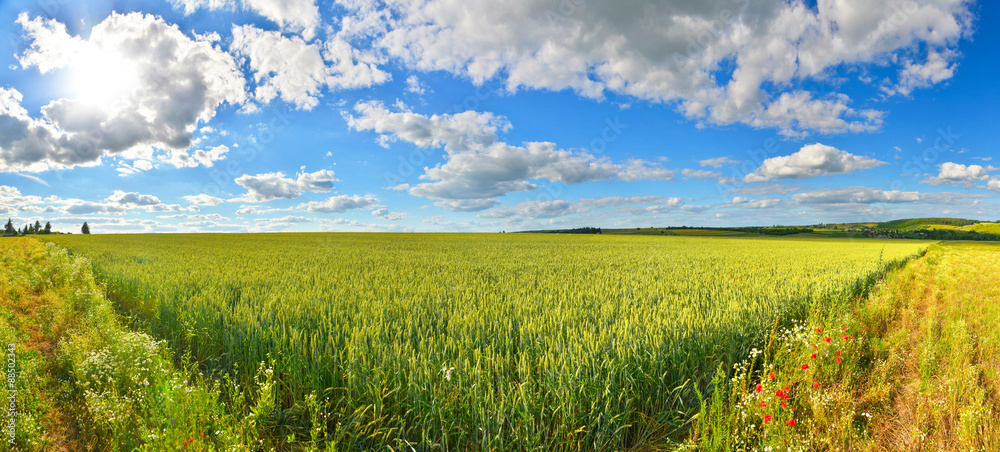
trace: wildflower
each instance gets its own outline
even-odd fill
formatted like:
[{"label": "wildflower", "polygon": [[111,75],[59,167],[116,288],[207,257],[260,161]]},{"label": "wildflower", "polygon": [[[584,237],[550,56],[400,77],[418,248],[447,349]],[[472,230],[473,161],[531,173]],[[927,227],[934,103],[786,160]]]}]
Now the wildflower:
[{"label": "wildflower", "polygon": [[819,387],[819,383],[818,382],[814,382],[813,385],[814,388],[818,388]]},{"label": "wildflower", "polygon": [[783,399],[785,396],[785,392],[779,389],[776,393],[775,396]]},{"label": "wildflower", "polygon": [[772,380],[776,379],[777,375],[773,372],[769,374],[769,378]]},{"label": "wildflower", "polygon": [[846,331],[847,329],[847,327],[846,326],[842,326],[841,329],[842,331]]},{"label": "wildflower", "polygon": [[760,401],[759,404],[760,407],[766,407],[766,402],[764,401]]},{"label": "wildflower", "polygon": [[839,357],[838,356],[835,360],[837,364],[840,364],[841,362],[841,358]]},{"label": "wildflower", "polygon": [[203,431],[200,435],[203,439],[205,436],[205,432],[204,434]]},{"label": "wildflower", "polygon": [[825,341],[828,343],[832,342],[831,341],[831,338],[827,337],[825,337],[824,340]]},{"label": "wildflower", "polygon": [[781,407],[783,408],[787,408],[787,403],[784,401],[781,402]]},{"label": "wildflower", "polygon": [[840,350],[838,350],[836,354],[837,358],[838,357],[842,356],[842,351]]},{"label": "wildflower", "polygon": [[786,423],[786,425],[795,427],[796,423],[794,419],[793,419],[789,419]]},{"label": "wildflower", "polygon": [[854,311],[853,316],[857,316],[857,312],[855,312]]},{"label": "wildflower", "polygon": [[823,329],[817,328],[816,331],[818,333],[822,333],[823,331]]},{"label": "wildflower", "polygon": [[803,364],[801,367],[802,370],[805,370],[809,368],[808,364]]},{"label": "wildflower", "polygon": [[193,438],[189,437],[187,440],[188,443],[193,443]]},{"label": "wildflower", "polygon": [[763,388],[762,385],[763,384],[757,384],[755,390],[755,392],[761,392]]},{"label": "wildflower", "polygon": [[767,415],[765,415],[763,419],[765,424],[771,421],[772,417],[773,416]]},{"label": "wildflower", "polygon": [[817,354],[813,353],[810,357],[811,360],[815,360],[817,356]]}]

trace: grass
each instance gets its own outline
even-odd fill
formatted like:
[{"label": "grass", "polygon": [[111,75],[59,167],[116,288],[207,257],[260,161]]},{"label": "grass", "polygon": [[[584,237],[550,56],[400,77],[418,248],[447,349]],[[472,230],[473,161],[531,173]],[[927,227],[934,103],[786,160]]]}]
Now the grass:
[{"label": "grass", "polygon": [[946,229],[940,226],[949,226],[958,227],[972,225],[978,222],[974,220],[951,218],[919,218],[915,219],[908,219],[894,220],[877,224],[877,229],[884,230],[898,230],[913,231],[922,229],[926,229],[933,226],[942,229]]},{"label": "grass", "polygon": [[[774,333],[769,346],[737,366],[732,380],[716,379],[716,397],[704,405],[688,450],[897,450],[920,451],[953,450],[1000,450],[1000,334],[994,324],[1000,313],[1000,286],[996,269],[1000,264],[1000,245],[961,243],[933,247],[924,257],[891,274],[870,294],[850,309],[832,312],[816,311],[804,323]],[[787,396],[785,408],[780,405],[779,389]],[[785,423],[794,418],[794,427]]]},{"label": "grass", "polygon": [[[462,235],[322,234],[210,235],[64,236],[47,238],[92,258],[93,267],[121,309],[142,328],[167,341],[176,356],[190,355],[207,375],[229,376],[244,387],[260,387],[257,403],[240,402],[238,393],[222,397],[248,413],[267,438],[302,443],[314,439],[345,451],[383,446],[431,449],[627,449],[642,445],[664,447],[682,437],[715,368],[743,360],[753,346],[762,347],[770,326],[842,303],[864,291],[893,263],[919,250],[925,243],[906,241],[715,238],[529,234]],[[254,372],[270,352],[276,362],[271,374]]]},{"label": "grass", "polygon": [[[13,415],[4,409],[4,444],[11,450],[38,451],[86,450],[103,451],[174,451],[183,448],[202,451],[245,450],[255,444],[252,421],[231,406],[227,411],[221,399],[226,388],[198,373],[194,366],[175,366],[164,343],[123,326],[90,271],[90,262],[82,257],[72,257],[54,244],[44,245],[30,238],[0,239],[0,262],[4,262],[0,278],[0,340],[7,354],[13,354],[13,383],[15,394]],[[240,393],[249,398],[263,392],[261,384]]]}]

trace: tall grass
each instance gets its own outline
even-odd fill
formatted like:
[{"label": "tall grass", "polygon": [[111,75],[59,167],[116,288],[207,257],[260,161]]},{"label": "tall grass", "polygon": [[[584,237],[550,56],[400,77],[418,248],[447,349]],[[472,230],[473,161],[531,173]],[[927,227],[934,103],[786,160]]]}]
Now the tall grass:
[{"label": "tall grass", "polygon": [[[189,353],[207,369],[233,374],[245,386],[264,387],[253,372],[269,355],[275,359],[274,407],[259,421],[267,427],[347,449],[383,445],[450,450],[487,449],[621,449],[678,438],[698,406],[697,389],[704,391],[715,368],[744,360],[750,348],[761,343],[777,321],[786,322],[858,295],[890,263],[917,252],[924,243],[897,241],[514,235],[269,234],[257,235],[54,236],[46,238],[91,257],[94,269],[123,310],[181,353]],[[318,404],[324,416],[306,414]]]}]

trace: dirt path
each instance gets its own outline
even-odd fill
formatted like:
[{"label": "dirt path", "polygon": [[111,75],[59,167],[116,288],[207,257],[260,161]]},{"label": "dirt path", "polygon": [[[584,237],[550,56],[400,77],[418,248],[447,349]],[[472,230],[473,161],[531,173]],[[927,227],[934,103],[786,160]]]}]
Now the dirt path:
[{"label": "dirt path", "polygon": [[997,354],[1000,337],[998,332],[1000,296],[997,279],[1000,268],[1000,246],[956,244],[934,250],[924,259],[911,263],[893,283],[892,295],[899,304],[898,319],[885,336],[889,345],[889,358],[884,365],[894,384],[890,405],[894,414],[884,418],[873,429],[876,439],[875,450],[884,451],[1000,450],[1000,402],[998,398],[1000,362]]},{"label": "dirt path", "polygon": [[[75,432],[71,416],[66,415],[62,405],[60,376],[65,378],[65,372],[58,369],[56,350],[58,338],[64,327],[59,315],[65,304],[55,292],[39,287],[33,282],[46,264],[41,259],[42,250],[35,244],[5,239],[0,249],[4,264],[0,271],[0,314],[8,328],[3,336],[16,347],[19,417],[19,437],[30,442],[26,450],[64,451],[81,450],[74,442]],[[33,421],[25,423],[29,418]]]}]

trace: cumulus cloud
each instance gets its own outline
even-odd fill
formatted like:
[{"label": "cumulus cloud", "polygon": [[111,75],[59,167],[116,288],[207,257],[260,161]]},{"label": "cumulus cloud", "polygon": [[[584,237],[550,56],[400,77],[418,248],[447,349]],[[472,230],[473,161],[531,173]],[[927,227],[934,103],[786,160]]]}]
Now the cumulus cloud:
[{"label": "cumulus cloud", "polygon": [[224,202],[223,199],[205,194],[194,195],[184,196],[181,198],[192,204],[208,206],[215,206],[220,204]]},{"label": "cumulus cloud", "polygon": [[150,195],[145,195],[134,192],[124,192],[119,190],[115,190],[112,195],[104,201],[109,203],[128,206],[150,206],[160,204],[160,200],[156,196]]},{"label": "cumulus cloud", "polygon": [[361,52],[342,39],[334,37],[326,42],[308,43],[299,37],[285,37],[279,32],[262,30],[251,25],[233,26],[233,52],[248,58],[256,83],[255,96],[258,101],[265,103],[279,97],[284,101],[294,104],[299,108],[308,110],[318,105],[320,94],[323,88],[338,89],[365,87],[383,83],[391,76],[377,67],[378,59],[367,53]]},{"label": "cumulus cloud", "polygon": [[900,72],[899,80],[896,85],[882,87],[883,91],[888,95],[897,95],[908,96],[916,89],[929,87],[954,77],[957,64],[952,61],[957,58],[957,53],[952,51],[939,52],[932,49],[923,63],[907,62]]},{"label": "cumulus cloud", "polygon": [[[241,7],[254,11],[281,26],[285,31],[301,33],[306,40],[311,40],[320,21],[320,14],[314,0],[240,0]],[[237,4],[237,0],[169,0],[175,9],[183,9],[185,14],[191,14],[199,9],[204,8],[211,10],[228,9],[233,10]]]},{"label": "cumulus cloud", "polygon": [[705,167],[720,168],[727,165],[734,165],[740,162],[732,159],[728,157],[720,157],[718,158],[714,158],[702,160],[698,161],[700,166]]},{"label": "cumulus cloud", "polygon": [[984,167],[980,165],[967,165],[950,162],[946,162],[939,165],[939,172],[938,176],[930,176],[919,182],[922,184],[936,186],[952,184],[964,184],[970,189],[975,181],[987,181],[990,177],[989,173],[998,169],[991,166]]},{"label": "cumulus cloud", "polygon": [[995,191],[1000,192],[1000,179],[993,179],[995,180],[990,180],[987,185],[987,188],[992,191]]},{"label": "cumulus cloud", "polygon": [[406,91],[418,95],[423,95],[428,89],[426,85],[421,82],[417,76],[411,74],[406,80]]},{"label": "cumulus cloud", "polygon": [[850,173],[873,168],[887,164],[880,161],[866,157],[854,155],[827,145],[817,143],[804,146],[797,152],[788,156],[782,156],[770,158],[764,161],[758,169],[744,178],[744,182],[748,183],[769,181],[774,178],[791,179],[804,179],[816,177]]},{"label": "cumulus cloud", "polygon": [[918,58],[921,50],[929,53],[921,68],[904,68],[900,75],[906,87],[940,82],[946,71],[936,68],[933,55],[945,55],[972,31],[971,1],[959,0],[820,1],[814,5],[783,0],[643,3],[458,0],[419,0],[375,5],[365,2],[342,2],[353,16],[344,21],[346,31],[373,38],[374,44],[415,70],[446,71],[480,83],[500,78],[511,92],[521,88],[574,91],[583,96],[600,99],[609,92],[652,101],[673,103],[684,115],[703,124],[745,123],[753,127],[777,128],[787,136],[802,136],[809,132],[832,133],[875,130],[882,125],[882,112],[851,107],[852,99],[840,93],[818,94],[830,91],[829,74],[837,69],[869,63],[898,67]]},{"label": "cumulus cloud", "polygon": [[334,188],[333,182],[337,181],[334,172],[329,170],[322,170],[312,173],[301,172],[297,174],[297,179],[287,178],[284,173],[280,172],[267,173],[254,175],[242,175],[234,181],[248,190],[246,195],[228,200],[232,202],[265,202],[277,199],[293,199],[301,196],[302,192],[309,192],[328,193]]},{"label": "cumulus cloud", "polygon": [[0,144],[0,171],[43,171],[48,169],[97,164],[105,154],[135,153],[143,149],[150,154],[152,146],[179,151],[190,147],[197,124],[213,119],[217,108],[224,103],[241,104],[245,99],[244,80],[231,55],[208,42],[191,39],[177,28],[154,16],[137,13],[111,15],[92,28],[87,39],[69,35],[64,25],[54,20],[30,19],[23,12],[17,20],[29,45],[18,61],[23,69],[34,67],[43,73],[59,70],[70,71],[70,80],[91,85],[77,86],[74,97],[55,100],[41,108],[41,118],[31,118],[20,105],[21,95],[16,90],[0,88],[0,119],[5,125]]},{"label": "cumulus cloud", "polygon": [[889,191],[865,187],[849,187],[837,189],[827,189],[801,193],[792,195],[793,200],[801,204],[866,204],[885,203],[889,204],[918,203],[946,204],[965,199],[980,197],[975,195],[967,195],[959,193],[936,193],[906,192],[897,190]]},{"label": "cumulus cloud", "polygon": [[[521,202],[510,206],[498,207],[481,213],[476,216],[485,219],[499,219],[510,222],[551,219],[576,214],[583,214],[601,209],[616,208],[626,215],[634,216],[648,214],[659,214],[667,212],[682,205],[684,200],[676,197],[648,196],[632,196],[626,197],[612,196],[596,198],[584,198],[574,202],[562,200],[538,200]],[[626,206],[638,206],[626,208]]]},{"label": "cumulus cloud", "polygon": [[427,169],[420,179],[431,181],[415,185],[399,184],[395,188],[408,190],[410,194],[440,201],[436,205],[456,211],[477,211],[497,205],[496,198],[508,193],[529,191],[540,187],[534,181],[545,180],[570,184],[612,179],[624,181],[649,180],[671,180],[674,172],[642,160],[633,159],[623,163],[613,163],[609,159],[562,149],[550,142],[528,142],[515,146],[499,141],[499,133],[509,130],[511,125],[506,118],[488,113],[468,111],[452,115],[425,116],[406,110],[392,112],[378,102],[363,102],[355,106],[356,116],[344,113],[350,127],[360,131],[373,131],[380,134],[379,141],[384,145],[401,140],[426,148],[443,148],[446,153],[446,162]]},{"label": "cumulus cloud", "polygon": [[373,195],[367,195],[363,196],[355,195],[341,195],[331,197],[324,201],[316,201],[300,204],[297,208],[306,210],[313,213],[342,213],[348,210],[367,208],[379,202],[378,198]]},{"label": "cumulus cloud", "polygon": [[721,177],[723,175],[719,172],[715,171],[704,170],[684,169],[681,172],[682,175],[686,177],[700,179],[708,179]]},{"label": "cumulus cloud", "polygon": [[201,165],[208,167],[214,166],[214,162],[221,160],[225,158],[230,149],[224,145],[219,145],[206,151],[202,150],[195,150],[192,154],[184,150],[173,150],[170,154],[169,162],[177,168],[194,167]]}]

